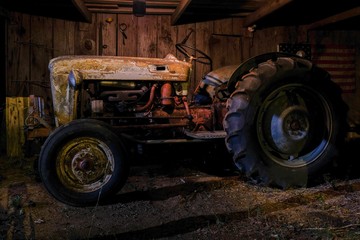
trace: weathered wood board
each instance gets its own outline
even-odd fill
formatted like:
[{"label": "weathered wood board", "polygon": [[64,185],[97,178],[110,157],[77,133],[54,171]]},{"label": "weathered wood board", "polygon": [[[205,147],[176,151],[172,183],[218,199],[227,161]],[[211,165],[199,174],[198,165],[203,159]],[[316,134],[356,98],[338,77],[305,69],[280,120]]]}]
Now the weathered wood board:
[{"label": "weathered wood board", "polygon": [[27,114],[29,103],[29,97],[7,97],[6,100],[6,144],[7,156],[11,158],[19,158],[23,157],[23,153],[22,148],[25,142],[24,125]]}]

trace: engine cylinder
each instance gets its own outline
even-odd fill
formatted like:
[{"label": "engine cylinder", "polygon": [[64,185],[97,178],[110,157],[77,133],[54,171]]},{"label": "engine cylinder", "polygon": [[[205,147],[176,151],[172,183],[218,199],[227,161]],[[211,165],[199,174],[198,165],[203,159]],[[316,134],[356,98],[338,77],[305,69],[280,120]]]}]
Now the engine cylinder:
[{"label": "engine cylinder", "polygon": [[172,87],[170,83],[166,83],[162,85],[161,90],[161,104],[164,106],[172,106],[174,102],[174,98],[172,96],[173,90],[172,92]]}]

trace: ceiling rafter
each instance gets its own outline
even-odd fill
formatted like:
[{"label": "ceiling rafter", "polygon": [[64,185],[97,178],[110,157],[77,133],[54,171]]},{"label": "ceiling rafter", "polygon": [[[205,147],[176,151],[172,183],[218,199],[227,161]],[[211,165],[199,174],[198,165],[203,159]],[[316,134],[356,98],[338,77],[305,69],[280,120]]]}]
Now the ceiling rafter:
[{"label": "ceiling rafter", "polygon": [[279,9],[292,2],[294,0],[271,0],[273,1],[268,1],[268,2],[246,17],[245,16],[244,23],[244,27],[248,27],[253,25],[259,20],[265,17]]},{"label": "ceiling rafter", "polygon": [[[360,30],[360,25],[356,23],[360,21],[360,1],[348,0],[342,0],[341,3],[334,1],[319,0],[318,7],[313,4],[314,0],[220,0],[146,0],[146,14],[153,15],[171,15],[171,21],[172,25],[178,25],[183,24],[217,20],[227,18],[241,18],[239,28],[246,28],[256,25],[257,29],[269,27],[282,26],[298,26],[305,30],[318,29],[325,29],[333,27]],[[3,13],[14,11],[49,17],[66,19],[76,21],[82,21],[91,22],[93,13],[133,14],[133,0],[53,0],[49,1],[39,0],[0,0],[0,9]]]},{"label": "ceiling rafter", "polygon": [[357,7],[344,12],[339,13],[334,15],[320,20],[307,25],[304,25],[304,29],[307,30],[311,30],[315,29],[342,21],[350,19],[355,17],[359,17],[360,15],[360,7]]},{"label": "ceiling rafter", "polygon": [[[132,11],[133,4],[133,0],[116,0],[118,1],[110,0],[84,0],[84,2],[87,7],[91,12],[112,13],[118,13],[131,14],[133,10]],[[172,15],[175,10],[180,1],[181,0],[146,0],[146,13],[149,14]]]}]

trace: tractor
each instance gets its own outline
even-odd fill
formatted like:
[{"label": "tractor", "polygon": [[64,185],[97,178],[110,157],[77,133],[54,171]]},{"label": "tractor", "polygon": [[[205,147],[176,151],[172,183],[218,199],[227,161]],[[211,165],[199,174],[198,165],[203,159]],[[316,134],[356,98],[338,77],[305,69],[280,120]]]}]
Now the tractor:
[{"label": "tractor", "polygon": [[75,206],[87,206],[110,199],[122,189],[128,177],[133,151],[131,146],[170,143],[203,143],[224,145],[236,169],[248,178],[265,185],[283,188],[307,187],[310,179],[317,176],[334,161],[345,139],[348,130],[347,115],[348,108],[341,95],[341,88],[331,80],[330,74],[300,55],[278,52],[272,52],[253,57],[238,65],[225,66],[208,72],[192,93],[188,92],[194,62],[213,64],[207,53],[180,42],[175,48],[185,56],[181,60],[170,54],[163,58],[153,58],[114,56],[62,56],[51,59],[49,65],[52,100],[55,126],[42,144],[38,161],[38,169],[42,182],[50,194],[61,202]]}]

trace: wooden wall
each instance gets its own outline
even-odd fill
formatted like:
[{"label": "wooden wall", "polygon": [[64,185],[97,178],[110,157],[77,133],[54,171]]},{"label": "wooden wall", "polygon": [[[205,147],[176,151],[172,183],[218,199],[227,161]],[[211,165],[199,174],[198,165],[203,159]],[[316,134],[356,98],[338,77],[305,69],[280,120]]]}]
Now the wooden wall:
[{"label": "wooden wall", "polygon": [[[8,97],[36,95],[44,97],[50,103],[50,96],[48,63],[50,59],[62,55],[86,54],[151,57],[164,58],[169,52],[180,58],[184,57],[176,52],[175,44],[182,41],[189,32],[194,30],[187,42],[188,45],[195,46],[212,57],[213,61],[213,68],[226,65],[240,63],[250,57],[263,53],[277,50],[277,44],[282,42],[295,43],[304,42],[315,43],[347,44],[356,46],[360,45],[360,31],[314,31],[304,34],[295,27],[277,27],[257,30],[252,33],[240,28],[240,20],[235,18],[175,26],[171,26],[171,17],[166,15],[162,16],[149,15],[142,17],[136,17],[132,15],[116,14],[93,14],[93,23],[82,23],[17,13],[13,13],[7,22],[6,71],[6,93]],[[194,78],[190,85],[192,91],[205,73],[210,70],[209,65],[195,64]],[[354,112],[360,110],[358,89],[355,93],[348,94],[344,97]],[[127,39],[123,38],[120,26],[125,24],[127,27],[125,32]],[[359,59],[359,50],[357,46],[357,59]],[[360,86],[359,80],[356,85]]]},{"label": "wooden wall", "polygon": [[[266,39],[266,44],[256,45],[254,37],[239,28],[241,20],[234,18],[200,23],[175,26],[171,26],[171,17],[166,15],[162,16],[149,15],[142,17],[136,17],[132,15],[116,14],[94,14],[92,23],[82,23],[23,14],[13,13],[7,24],[7,67],[6,88],[7,96],[27,96],[31,94],[47,96],[49,88],[49,74],[47,66],[50,59],[61,55],[85,54],[150,57],[164,58],[169,52],[180,58],[185,57],[176,52],[175,44],[182,41],[189,32],[193,31],[186,43],[203,51],[213,58],[213,68],[231,64],[237,64],[257,53],[276,50],[277,41],[282,40],[280,35]],[[192,87],[210,70],[209,66],[196,63],[194,81]],[[125,31],[126,40],[123,36],[120,27],[125,25],[127,27]]]}]

